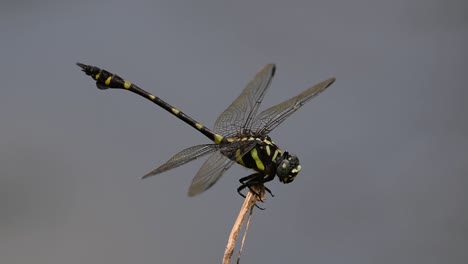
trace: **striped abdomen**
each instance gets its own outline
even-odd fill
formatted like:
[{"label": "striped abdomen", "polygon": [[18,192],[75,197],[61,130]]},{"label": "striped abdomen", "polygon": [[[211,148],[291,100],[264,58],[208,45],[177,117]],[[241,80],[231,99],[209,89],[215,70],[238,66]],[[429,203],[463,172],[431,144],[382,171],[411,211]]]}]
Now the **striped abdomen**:
[{"label": "striped abdomen", "polygon": [[177,117],[189,125],[198,130],[212,141],[218,144],[222,142],[224,138],[223,136],[215,133],[190,117],[178,109],[154,95],[144,90],[132,83],[125,80],[117,75],[96,67],[83,64],[77,63],[87,75],[91,76],[96,82],[97,87],[102,90],[107,89],[125,89],[137,94],[151,101]]}]

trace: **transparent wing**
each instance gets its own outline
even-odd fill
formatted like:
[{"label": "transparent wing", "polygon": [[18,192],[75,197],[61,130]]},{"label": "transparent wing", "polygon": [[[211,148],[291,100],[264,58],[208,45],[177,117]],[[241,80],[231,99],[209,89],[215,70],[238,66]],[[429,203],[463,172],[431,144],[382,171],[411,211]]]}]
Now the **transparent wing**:
[{"label": "transparent wing", "polygon": [[261,135],[265,135],[270,132],[280,124],[288,117],[296,111],[307,102],[316,96],[330,86],[335,80],[335,78],[331,78],[317,84],[298,95],[272,107],[261,112],[255,119],[253,123],[252,131],[255,131]]},{"label": "transparent wing", "polygon": [[200,157],[218,150],[220,145],[216,144],[201,144],[203,145],[198,145],[187,148],[183,150],[176,154],[165,163],[156,169],[150,172],[142,177],[145,178],[156,175],[184,164],[194,160]]},{"label": "transparent wing", "polygon": [[250,81],[239,96],[231,104],[217,119],[214,126],[214,131],[224,136],[229,137],[236,135],[239,132],[241,132],[242,128],[250,127],[253,118],[254,118],[264,96],[275,73],[275,64],[268,64],[257,73],[253,80]]},{"label": "transparent wing", "polygon": [[[234,157],[236,157],[236,153],[239,149],[241,158],[252,149],[257,144],[254,142],[244,141],[242,142],[235,142],[227,144],[218,151],[212,154],[205,162],[194,177],[191,184],[189,188],[188,195],[192,197],[201,193],[205,191],[211,187],[219,180],[226,170],[228,170],[232,165],[235,162]],[[232,157],[233,159],[228,158]]]},{"label": "transparent wing", "polygon": [[201,193],[208,189],[215,184],[226,170],[230,168],[234,162],[223,155],[218,151],[210,155],[197,174],[193,179],[191,184],[189,188],[188,195],[192,197]]}]

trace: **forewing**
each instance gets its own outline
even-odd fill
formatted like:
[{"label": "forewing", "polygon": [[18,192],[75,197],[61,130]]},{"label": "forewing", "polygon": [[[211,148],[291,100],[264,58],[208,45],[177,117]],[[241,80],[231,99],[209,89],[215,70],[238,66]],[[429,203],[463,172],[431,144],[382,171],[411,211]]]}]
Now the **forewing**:
[{"label": "forewing", "polygon": [[176,154],[165,163],[156,169],[150,172],[142,177],[145,178],[156,175],[189,162],[194,160],[200,157],[213,152],[219,149],[219,144],[201,144],[203,145],[198,145],[187,148],[183,150]]},{"label": "forewing", "polygon": [[253,80],[250,81],[239,96],[231,104],[217,119],[214,126],[214,130],[215,132],[227,137],[233,136],[243,128],[249,127],[267,90],[275,73],[275,64],[266,64],[256,75]]},{"label": "forewing", "polygon": [[256,141],[242,141],[240,142],[235,142],[222,146],[219,151],[212,154],[205,162],[194,177],[191,184],[189,188],[188,195],[193,196],[197,195],[205,191],[215,184],[221,177],[232,165],[235,161],[228,158],[229,157],[235,157],[235,153],[239,150],[239,156],[242,157],[252,149],[256,145]]},{"label": "forewing", "polygon": [[287,100],[270,108],[263,111],[256,117],[253,123],[252,131],[255,131],[261,135],[266,135],[284,121],[288,117],[296,111],[307,102],[319,94],[331,85],[335,80],[335,78],[331,78],[317,84],[298,95]]}]

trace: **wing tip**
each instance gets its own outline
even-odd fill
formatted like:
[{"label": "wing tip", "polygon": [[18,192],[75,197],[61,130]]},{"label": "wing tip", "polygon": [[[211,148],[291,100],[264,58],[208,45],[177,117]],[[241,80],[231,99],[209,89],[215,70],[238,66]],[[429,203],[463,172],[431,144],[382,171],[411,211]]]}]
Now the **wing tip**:
[{"label": "wing tip", "polygon": [[188,197],[193,197],[198,195],[199,193],[200,195],[200,192],[195,190],[191,188],[190,187],[187,193]]},{"label": "wing tip", "polygon": [[268,64],[263,68],[269,69],[270,73],[271,71],[270,75],[273,76],[275,75],[276,71],[276,64],[274,63],[270,63]]},{"label": "wing tip", "polygon": [[261,68],[261,69],[257,74],[263,74],[270,73],[268,74],[272,77],[275,75],[276,71],[276,64],[274,63],[269,63],[267,64]]},{"label": "wing tip", "polygon": [[142,180],[148,178],[157,174],[157,172],[156,174],[153,170],[152,172],[150,172],[146,174],[141,177]]}]

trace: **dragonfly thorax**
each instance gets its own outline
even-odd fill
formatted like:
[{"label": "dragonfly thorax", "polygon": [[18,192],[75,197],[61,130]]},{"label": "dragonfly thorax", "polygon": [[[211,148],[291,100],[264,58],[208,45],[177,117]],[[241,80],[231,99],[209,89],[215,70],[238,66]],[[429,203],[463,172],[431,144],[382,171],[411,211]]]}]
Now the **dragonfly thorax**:
[{"label": "dragonfly thorax", "polygon": [[277,165],[276,174],[281,182],[286,184],[292,182],[301,169],[301,166],[297,157],[297,156],[289,154],[288,152],[284,152],[281,156],[277,157],[276,162]]}]

